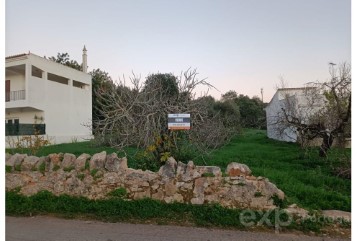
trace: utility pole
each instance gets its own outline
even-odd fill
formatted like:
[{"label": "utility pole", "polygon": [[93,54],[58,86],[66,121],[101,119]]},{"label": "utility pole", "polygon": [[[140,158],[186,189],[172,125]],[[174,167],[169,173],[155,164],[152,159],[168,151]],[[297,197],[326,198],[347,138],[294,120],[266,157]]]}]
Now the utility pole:
[{"label": "utility pole", "polygon": [[261,88],[261,99],[263,103],[263,88]]}]

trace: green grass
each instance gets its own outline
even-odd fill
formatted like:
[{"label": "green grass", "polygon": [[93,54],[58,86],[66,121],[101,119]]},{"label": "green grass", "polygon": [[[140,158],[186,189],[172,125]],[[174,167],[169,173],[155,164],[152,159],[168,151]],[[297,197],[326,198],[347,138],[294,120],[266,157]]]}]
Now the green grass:
[{"label": "green grass", "polygon": [[[255,176],[262,176],[266,177],[278,187],[286,193],[288,203],[297,203],[299,206],[310,209],[335,209],[347,211],[351,211],[351,181],[337,177],[332,175],[328,163],[325,159],[319,158],[317,154],[317,149],[313,149],[306,156],[302,153],[297,144],[277,141],[267,138],[266,131],[247,129],[243,134],[235,138],[227,145],[213,152],[205,161],[200,159],[194,160],[197,165],[211,165],[220,166],[224,171],[230,162],[238,162],[243,163],[249,166]],[[336,149],[331,151],[330,156],[335,156],[338,154]],[[347,150],[349,154],[352,150]]]},{"label": "green grass", "polygon": [[43,162],[39,165],[38,171],[39,169],[39,173],[40,172],[44,174],[46,169],[46,164],[47,163]]},{"label": "green grass", "polygon": [[214,177],[216,176],[212,173],[204,173],[200,176],[205,177]]},{"label": "green grass", "polygon": [[108,193],[108,196],[116,198],[122,198],[126,197],[127,193],[126,189],[124,188],[118,188]]},{"label": "green grass", "polygon": [[[127,201],[120,198],[114,198],[94,200],[90,200],[84,197],[73,197],[66,195],[56,196],[47,191],[42,191],[32,196],[28,197],[22,195],[15,191],[10,192],[6,192],[6,215],[19,216],[23,216],[51,214],[74,218],[79,217],[93,218],[112,222],[125,221],[146,222],[150,221],[161,224],[171,223],[172,224],[188,224],[209,227],[223,227],[228,228],[247,229],[240,221],[240,213],[245,210],[224,208],[218,205],[193,205],[177,203],[167,204],[156,200],[146,199],[131,201]],[[283,229],[295,229],[303,231],[312,231],[319,232],[321,228],[327,226],[326,222],[306,220],[297,224],[295,220],[291,224]],[[275,213],[274,210],[269,216],[271,226],[262,226],[273,230],[275,221]],[[254,212],[254,223],[258,222],[262,219],[263,214],[258,212]]]},{"label": "green grass", "polygon": [[[266,177],[278,187],[286,193],[288,203],[295,203],[302,207],[310,209],[335,209],[347,211],[351,211],[351,181],[337,177],[331,174],[328,162],[324,159],[319,158],[317,154],[317,150],[310,151],[309,154],[305,154],[300,151],[299,146],[293,143],[288,143],[272,140],[266,137],[266,132],[260,130],[246,129],[243,134],[236,137],[227,145],[213,152],[205,161],[199,158],[194,160],[195,164],[200,165],[212,165],[221,167],[222,171],[224,172],[228,164],[233,161],[243,163],[248,165],[255,176],[262,176]],[[36,156],[43,156],[52,153],[72,153],[78,156],[83,153],[87,153],[91,155],[105,150],[108,153],[116,152],[120,158],[125,154],[111,147],[96,147],[90,142],[78,142],[76,143],[63,144],[44,147]],[[135,169],[139,168],[139,162],[133,157],[136,152],[136,148],[127,148],[128,158],[128,166]],[[337,150],[332,150],[330,155],[336,158]]]},{"label": "green grass", "polygon": [[81,174],[77,174],[77,178],[81,180],[82,182],[84,180],[85,176],[85,174],[83,173],[79,173]]},{"label": "green grass", "polygon": [[75,167],[74,166],[68,166],[70,167],[65,167],[62,169],[66,172],[69,172],[75,169]]},{"label": "green grass", "polygon": [[12,171],[12,167],[7,165],[5,167],[5,172],[7,173],[11,173]]}]

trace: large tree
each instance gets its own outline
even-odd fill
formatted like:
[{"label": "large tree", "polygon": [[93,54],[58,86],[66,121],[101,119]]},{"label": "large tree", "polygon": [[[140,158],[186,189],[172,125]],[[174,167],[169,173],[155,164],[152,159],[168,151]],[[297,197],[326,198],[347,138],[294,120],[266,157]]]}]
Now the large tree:
[{"label": "large tree", "polygon": [[82,66],[75,60],[71,60],[69,54],[67,53],[58,53],[56,58],[53,56],[48,58],[48,59],[53,61],[57,63],[59,63],[64,65],[78,70],[82,70]]},{"label": "large tree", "polygon": [[[117,87],[113,87],[105,92],[100,89],[96,94],[102,104],[100,110],[101,115],[106,118],[96,121],[96,128],[97,138],[102,140],[108,144],[115,147],[122,148],[126,146],[138,146],[152,151],[158,158],[166,153],[178,151],[181,147],[178,141],[191,142],[191,146],[202,151],[209,150],[206,148],[214,148],[222,144],[229,139],[230,136],[236,134],[234,127],[222,120],[220,110],[214,109],[214,100],[210,97],[195,98],[195,94],[194,90],[198,85],[212,86],[203,79],[198,79],[196,70],[188,70],[178,77],[171,74],[155,74],[149,75],[143,84],[140,79],[135,77],[131,79],[132,87],[126,87],[124,83],[119,83]],[[169,131],[167,127],[167,115],[173,113],[191,113],[191,131]]]},{"label": "large tree", "polygon": [[221,101],[225,103],[229,103],[231,102],[237,106],[239,114],[239,119],[242,127],[251,128],[265,128],[266,120],[266,115],[264,110],[265,104],[256,96],[251,98],[246,95],[240,94],[239,96],[235,90],[231,90],[222,95]]}]

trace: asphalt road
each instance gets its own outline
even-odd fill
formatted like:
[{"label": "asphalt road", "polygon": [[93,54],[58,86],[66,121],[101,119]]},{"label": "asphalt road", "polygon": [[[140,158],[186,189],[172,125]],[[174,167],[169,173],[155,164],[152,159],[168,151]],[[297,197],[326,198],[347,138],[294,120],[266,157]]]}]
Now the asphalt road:
[{"label": "asphalt road", "polygon": [[97,221],[72,220],[62,219],[51,217],[38,216],[34,217],[6,217],[6,241],[136,241],[187,241],[191,240],[204,241],[216,240],[231,241],[267,241],[271,240],[282,241],[322,241],[351,240],[349,239],[341,239],[317,237],[312,237],[303,235],[289,234],[281,234],[258,232],[250,232],[227,230],[186,227],[139,224],[115,223],[105,223]]}]

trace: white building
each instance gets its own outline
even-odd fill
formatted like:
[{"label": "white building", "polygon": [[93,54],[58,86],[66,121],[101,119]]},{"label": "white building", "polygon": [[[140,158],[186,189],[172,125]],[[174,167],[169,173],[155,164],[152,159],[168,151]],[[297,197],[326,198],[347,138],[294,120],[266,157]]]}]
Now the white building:
[{"label": "white building", "polygon": [[295,128],[290,126],[283,122],[284,114],[282,108],[288,111],[291,110],[292,112],[292,116],[299,118],[300,122],[306,124],[310,116],[318,110],[324,104],[322,96],[314,92],[318,89],[309,87],[309,88],[303,87],[305,88],[284,88],[278,89],[269,103],[265,109],[266,113],[267,127],[267,136],[270,138],[282,141],[292,142],[296,142],[298,137],[297,132]]},{"label": "white building", "polygon": [[92,138],[91,130],[89,127],[92,123],[92,87],[91,76],[86,73],[87,69],[87,59],[86,50],[84,46],[83,53],[83,72],[63,65],[31,53],[5,57],[6,79],[5,99],[6,103],[6,145],[9,146],[10,141],[22,135],[29,135],[34,134],[34,124],[40,124],[35,126],[38,131],[49,139],[52,144],[56,144],[70,142],[74,140],[80,141]]}]

